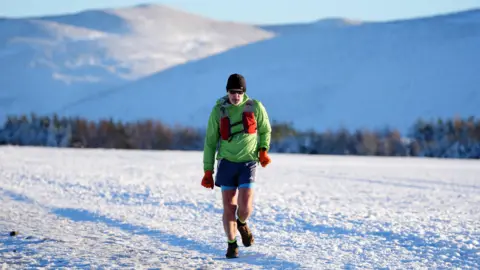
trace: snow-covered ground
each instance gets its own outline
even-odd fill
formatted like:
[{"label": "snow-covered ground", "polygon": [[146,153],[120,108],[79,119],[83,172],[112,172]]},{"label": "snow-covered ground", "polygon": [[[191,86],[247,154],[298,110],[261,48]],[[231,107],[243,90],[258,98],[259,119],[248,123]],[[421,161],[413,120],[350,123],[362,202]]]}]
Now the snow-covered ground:
[{"label": "snow-covered ground", "polygon": [[[293,268],[337,269],[368,268],[419,269],[443,268],[479,269],[480,262],[480,162],[472,160],[284,155],[272,154],[273,163],[269,167],[259,169],[254,213],[250,221],[257,242],[250,248],[240,247],[241,259],[225,260],[226,242],[221,221],[221,195],[219,189],[207,190],[200,185],[202,174],[202,154],[197,152],[141,151],[1,147],[0,155],[0,265],[8,269],[24,269],[30,267],[140,268],[147,267],[203,269],[220,268],[250,269],[263,268],[286,269]],[[11,238],[8,232],[17,230],[20,234]]]}]

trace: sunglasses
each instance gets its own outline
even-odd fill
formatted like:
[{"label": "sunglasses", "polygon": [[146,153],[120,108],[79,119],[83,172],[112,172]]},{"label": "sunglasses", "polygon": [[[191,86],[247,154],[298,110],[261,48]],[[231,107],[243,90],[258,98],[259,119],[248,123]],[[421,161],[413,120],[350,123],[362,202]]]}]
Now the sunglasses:
[{"label": "sunglasses", "polygon": [[229,90],[228,92],[231,94],[240,94],[240,95],[244,94],[244,91],[240,90]]}]

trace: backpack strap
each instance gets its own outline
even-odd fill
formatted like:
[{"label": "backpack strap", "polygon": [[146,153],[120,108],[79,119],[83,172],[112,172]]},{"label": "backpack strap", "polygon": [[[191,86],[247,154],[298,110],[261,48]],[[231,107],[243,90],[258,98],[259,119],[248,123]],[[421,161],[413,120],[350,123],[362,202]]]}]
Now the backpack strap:
[{"label": "backpack strap", "polygon": [[[236,134],[242,133],[246,132],[245,128],[242,130],[235,132],[231,133],[231,128],[234,126],[242,124],[245,125],[244,118],[243,114],[242,116],[242,120],[239,121],[235,123],[231,123],[230,120],[222,120],[222,119],[226,118],[228,119],[229,118],[228,113],[228,107],[230,106],[229,101],[227,96],[223,98],[223,102],[220,105],[220,120],[221,122],[219,126],[229,130],[222,131],[224,132],[228,132],[229,139],[227,140],[230,142]],[[249,98],[245,103],[244,110],[243,108],[243,113],[247,112],[250,113],[255,113],[254,110],[254,102],[253,100]],[[222,132],[220,129],[219,131],[220,135]],[[226,121],[226,123],[222,123],[222,121]]]},{"label": "backpack strap", "polygon": [[249,98],[246,102],[244,108],[244,112],[254,112],[254,104],[253,100]]},{"label": "backpack strap", "polygon": [[228,117],[227,107],[228,105],[228,98],[226,95],[223,99],[223,101],[220,106],[220,118],[224,117]]}]

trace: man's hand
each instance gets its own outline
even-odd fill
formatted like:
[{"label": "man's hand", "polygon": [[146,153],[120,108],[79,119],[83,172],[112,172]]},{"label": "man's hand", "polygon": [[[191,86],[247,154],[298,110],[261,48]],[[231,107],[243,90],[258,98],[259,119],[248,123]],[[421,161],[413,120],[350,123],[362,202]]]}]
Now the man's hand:
[{"label": "man's hand", "polygon": [[259,160],[262,167],[266,167],[267,165],[271,163],[271,159],[268,155],[268,153],[266,149],[262,148],[259,153]]},{"label": "man's hand", "polygon": [[204,176],[202,180],[201,185],[205,187],[205,188],[209,188],[213,189],[214,188],[213,171],[209,170],[207,170],[206,172],[205,170]]}]

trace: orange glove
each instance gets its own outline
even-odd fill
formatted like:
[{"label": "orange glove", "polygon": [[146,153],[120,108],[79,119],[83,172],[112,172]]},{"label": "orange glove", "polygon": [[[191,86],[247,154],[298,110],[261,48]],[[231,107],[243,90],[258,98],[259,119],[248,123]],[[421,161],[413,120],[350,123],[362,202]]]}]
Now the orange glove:
[{"label": "orange glove", "polygon": [[259,153],[259,160],[262,167],[266,167],[267,165],[271,163],[271,159],[268,155],[267,150],[262,148]]},{"label": "orange glove", "polygon": [[213,171],[209,170],[207,170],[206,172],[205,170],[204,176],[202,180],[201,185],[205,187],[205,188],[209,188],[213,189],[214,188]]}]

